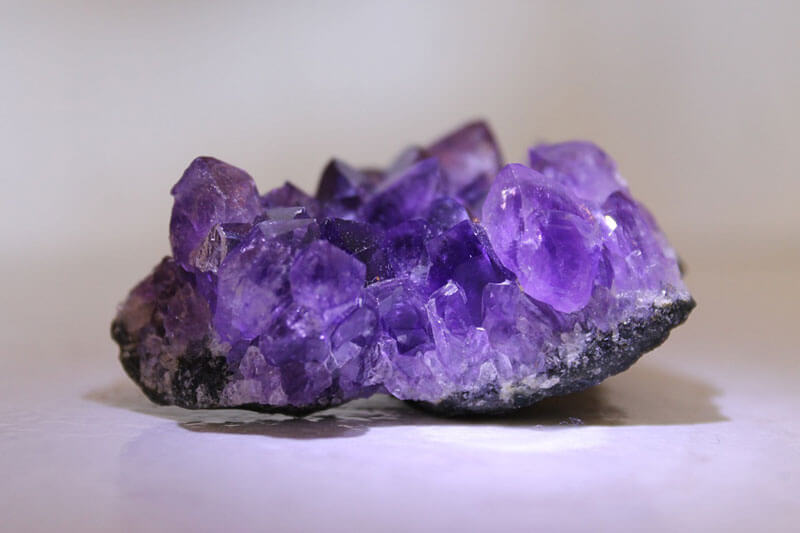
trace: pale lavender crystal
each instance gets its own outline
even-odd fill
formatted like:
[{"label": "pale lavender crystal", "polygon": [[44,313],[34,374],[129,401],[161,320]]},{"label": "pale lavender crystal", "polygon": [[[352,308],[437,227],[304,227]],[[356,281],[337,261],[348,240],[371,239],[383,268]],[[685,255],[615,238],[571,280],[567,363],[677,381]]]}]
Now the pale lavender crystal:
[{"label": "pale lavender crystal", "polygon": [[241,244],[228,255],[220,266],[217,273],[217,301],[213,325],[223,341],[250,340],[256,338],[271,322],[275,310],[289,289],[288,274],[293,256],[294,232],[273,236],[260,225],[256,225]]},{"label": "pale lavender crystal", "polygon": [[502,169],[489,192],[483,210],[483,220],[490,239],[502,263],[514,272],[526,293],[562,312],[574,312],[584,307],[590,299],[601,251],[600,231],[591,211],[566,189],[538,172],[519,164],[511,164]]},{"label": "pale lavender crystal", "polygon": [[294,259],[290,271],[289,278],[294,301],[306,307],[327,311],[356,300],[365,284],[366,267],[363,263],[351,255],[328,242],[319,240],[313,242]]},{"label": "pale lavender crystal", "polygon": [[581,141],[537,146],[529,151],[533,169],[516,163],[501,168],[500,153],[486,124],[474,122],[426,148],[408,148],[388,169],[359,170],[335,159],[325,167],[315,198],[288,182],[261,197],[246,172],[211,158],[197,158],[172,190],[175,200],[169,232],[174,257],[165,259],[128,296],[111,328],[124,368],[153,401],[190,407],[234,407],[299,414],[382,392],[443,413],[496,412],[531,404],[545,397],[580,390],[628,367],[643,353],[658,345],[695,305],[681,279],[676,256],[649,212],[632,198],[613,161],[595,145]]},{"label": "pale lavender crystal", "polygon": [[571,141],[562,143],[540,144],[529,150],[531,168],[540,172],[551,180],[569,189],[573,194],[586,201],[594,203],[601,203],[615,191],[627,190],[627,184],[619,174],[615,163],[606,153],[593,143],[585,141]]},{"label": "pale lavender crystal", "polygon": [[601,207],[606,235],[603,241],[605,248],[604,253],[613,271],[614,286],[620,291],[641,289],[660,290],[664,286],[683,287],[676,255],[662,234],[652,216],[646,208],[638,203],[626,192],[616,192],[605,200]]}]

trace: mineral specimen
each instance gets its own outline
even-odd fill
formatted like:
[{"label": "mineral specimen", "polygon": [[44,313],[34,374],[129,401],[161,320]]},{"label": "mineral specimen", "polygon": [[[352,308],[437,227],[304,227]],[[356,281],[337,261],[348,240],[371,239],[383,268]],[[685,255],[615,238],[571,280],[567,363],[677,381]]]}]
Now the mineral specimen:
[{"label": "mineral specimen", "polygon": [[545,397],[579,391],[623,370],[665,340],[670,330],[684,321],[695,304],[681,278],[675,253],[647,210],[633,198],[610,157],[591,142],[568,142],[531,148],[529,165],[503,163],[487,125],[473,122],[429,146],[406,149],[387,170],[363,170],[334,159],[324,169],[315,198],[288,182],[260,197],[253,179],[244,171],[208,156],[195,159],[172,190],[174,203],[170,225],[171,254],[131,291],[111,326],[124,369],[154,402],[193,408],[234,407],[299,415],[377,393],[386,393],[443,414],[496,413],[531,404]]}]

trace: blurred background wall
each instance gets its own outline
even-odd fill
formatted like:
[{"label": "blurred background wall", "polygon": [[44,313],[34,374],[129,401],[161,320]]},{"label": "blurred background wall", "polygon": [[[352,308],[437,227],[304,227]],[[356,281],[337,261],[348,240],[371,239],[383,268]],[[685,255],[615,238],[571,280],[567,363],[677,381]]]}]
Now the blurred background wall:
[{"label": "blurred background wall", "polygon": [[426,142],[471,117],[489,119],[509,161],[520,160],[532,141],[586,138],[598,142],[615,157],[635,194],[650,206],[687,263],[715,268],[761,267],[798,260],[800,243],[799,173],[800,95],[800,2],[634,2],[473,2],[113,2],[91,2],[16,2],[5,5],[0,23],[0,145],[2,152],[1,238],[5,269],[76,262],[109,276],[116,300],[168,250],[169,189],[194,155],[211,154],[250,171],[263,191],[288,179],[312,192],[320,170],[332,154],[358,165],[386,163],[405,143]]}]

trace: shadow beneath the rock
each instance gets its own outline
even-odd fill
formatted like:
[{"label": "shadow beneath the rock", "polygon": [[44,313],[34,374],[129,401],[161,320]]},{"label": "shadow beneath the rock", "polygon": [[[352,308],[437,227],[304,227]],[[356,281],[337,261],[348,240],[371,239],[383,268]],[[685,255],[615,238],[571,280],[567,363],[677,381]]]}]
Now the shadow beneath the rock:
[{"label": "shadow beneath the rock", "polygon": [[157,406],[149,402],[133,383],[121,379],[112,385],[91,391],[83,398],[99,403],[172,420],[185,429],[193,432],[256,435],[290,439],[316,439],[359,436],[376,427],[412,425],[417,426],[429,425],[446,426],[469,425],[513,427],[539,429],[575,426],[617,426],[684,425],[719,422],[728,420],[718,409],[712,399],[719,393],[714,387],[696,378],[678,374],[651,365],[639,364],[628,371],[588,390],[566,396],[546,399],[533,406],[506,415],[445,418],[429,415],[391,397],[380,395],[350,403],[301,418],[229,409],[192,411],[176,407]]}]

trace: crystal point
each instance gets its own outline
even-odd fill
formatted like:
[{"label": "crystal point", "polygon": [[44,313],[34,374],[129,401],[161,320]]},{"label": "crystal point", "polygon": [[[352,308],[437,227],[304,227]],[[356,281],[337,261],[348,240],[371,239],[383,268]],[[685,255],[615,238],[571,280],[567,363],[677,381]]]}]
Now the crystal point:
[{"label": "crystal point", "polygon": [[510,164],[500,171],[484,203],[483,220],[490,238],[501,261],[514,272],[526,293],[562,312],[574,312],[586,305],[590,299],[600,254],[600,236],[596,221],[588,208],[566,189],[539,173],[523,165]]},{"label": "crystal point", "polygon": [[443,172],[448,180],[448,190],[450,194],[457,197],[473,208],[478,210],[502,163],[502,157],[493,135],[486,122],[477,121],[466,125],[437,141],[426,150],[428,154],[439,159]]},{"label": "crystal point", "polygon": [[190,165],[171,191],[175,199],[170,222],[170,240],[174,257],[182,266],[189,267],[191,254],[203,241],[214,226],[223,223],[250,223],[260,212],[258,192],[254,181],[245,171],[211,157],[198,157]]},{"label": "crystal point", "polygon": [[627,189],[627,185],[618,173],[615,162],[601,149],[593,143],[585,141],[569,141],[560,143],[538,145],[530,149],[529,154],[531,167],[570,190],[578,197],[591,202],[601,203],[614,192]]}]

